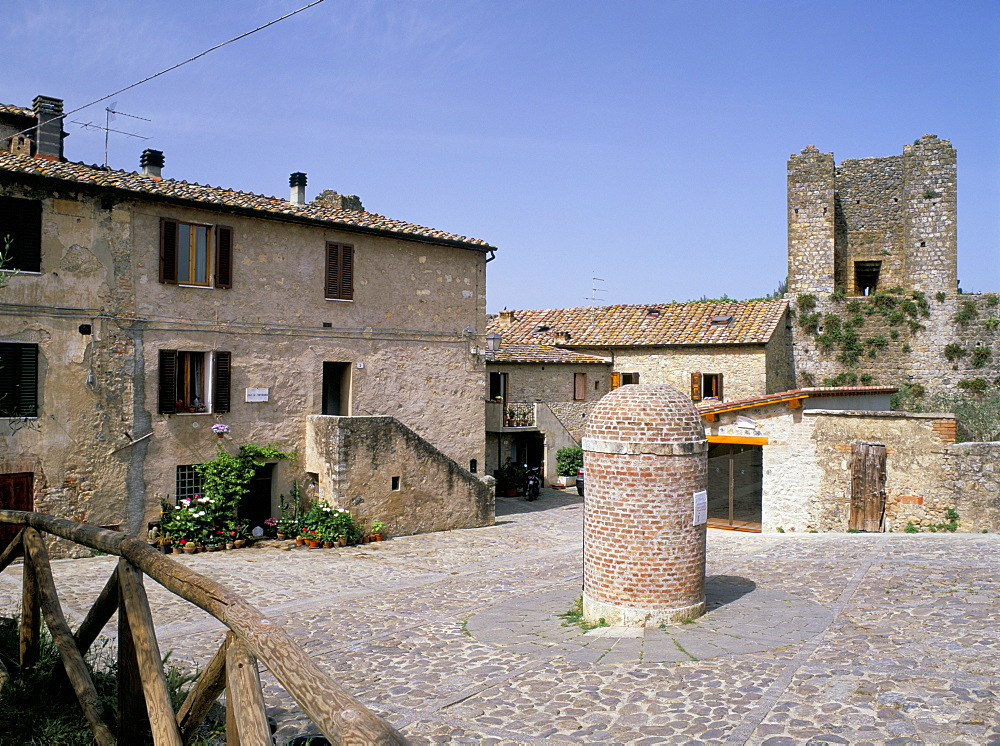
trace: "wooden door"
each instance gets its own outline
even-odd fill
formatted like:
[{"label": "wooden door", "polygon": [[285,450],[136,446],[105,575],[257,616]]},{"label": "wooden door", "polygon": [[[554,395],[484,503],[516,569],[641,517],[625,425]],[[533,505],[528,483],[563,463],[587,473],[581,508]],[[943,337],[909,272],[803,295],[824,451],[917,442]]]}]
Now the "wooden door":
[{"label": "wooden door", "polygon": [[880,532],[884,530],[884,520],[886,489],[886,446],[881,444],[859,442],[853,443],[850,462],[851,484],[851,501],[848,528],[869,532]]},{"label": "wooden door", "polygon": [[[0,509],[33,511],[33,473],[26,473],[0,474]],[[7,546],[20,530],[19,526],[0,523],[0,551]]]}]

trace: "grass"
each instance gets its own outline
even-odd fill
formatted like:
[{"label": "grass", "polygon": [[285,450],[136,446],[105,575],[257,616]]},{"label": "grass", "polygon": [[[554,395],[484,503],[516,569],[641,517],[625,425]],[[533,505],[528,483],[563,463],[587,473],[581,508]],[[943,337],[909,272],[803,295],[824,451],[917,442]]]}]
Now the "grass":
[{"label": "grass", "polygon": [[557,616],[563,620],[562,626],[578,626],[582,630],[586,632],[599,627],[606,627],[611,626],[607,623],[605,618],[601,617],[596,624],[589,623],[584,618],[581,595],[576,598],[569,610]]},{"label": "grass", "polygon": [[[13,678],[0,691],[0,742],[14,744],[50,744],[62,746],[92,746],[93,736],[70,686],[56,689],[52,685],[52,672],[63,667],[57,650],[43,624],[41,632],[38,664],[21,678],[16,677],[19,666],[19,616],[0,617],[0,660]],[[118,682],[116,658],[104,647],[96,647],[87,655],[87,663],[98,697],[98,706],[105,722],[114,729],[116,720]],[[183,701],[187,688],[197,675],[188,673],[169,663],[170,653],[163,658],[168,688],[175,711]],[[206,738],[219,735],[217,730],[196,737],[191,743],[208,744]],[[151,734],[145,743],[152,743]]]}]

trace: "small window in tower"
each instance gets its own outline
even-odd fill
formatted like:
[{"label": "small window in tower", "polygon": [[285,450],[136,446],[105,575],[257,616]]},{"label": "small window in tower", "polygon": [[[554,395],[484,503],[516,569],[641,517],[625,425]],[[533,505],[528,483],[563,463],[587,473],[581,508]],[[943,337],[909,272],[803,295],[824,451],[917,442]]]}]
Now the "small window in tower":
[{"label": "small window in tower", "polygon": [[857,294],[866,296],[871,295],[877,290],[881,266],[881,261],[870,260],[868,261],[856,261],[854,265],[855,269],[855,285]]}]

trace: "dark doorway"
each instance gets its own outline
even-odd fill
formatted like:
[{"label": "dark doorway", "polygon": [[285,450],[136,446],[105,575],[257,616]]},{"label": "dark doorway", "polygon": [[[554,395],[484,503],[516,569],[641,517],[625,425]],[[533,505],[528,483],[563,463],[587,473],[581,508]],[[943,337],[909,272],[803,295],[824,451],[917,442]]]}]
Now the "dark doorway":
[{"label": "dark doorway", "polygon": [[342,362],[323,362],[323,371],[322,414],[340,416],[348,414],[350,367],[350,363]]},{"label": "dark doorway", "polygon": [[491,372],[489,383],[490,387],[489,396],[490,400],[501,400],[506,403],[507,395],[507,382],[508,374],[504,372]]},{"label": "dark doorway", "polygon": [[762,446],[736,443],[710,443],[708,458],[708,525],[714,527],[757,532],[761,531],[762,505]]},{"label": "dark doorway", "polygon": [[237,515],[241,523],[248,526],[248,531],[257,526],[263,526],[264,520],[271,516],[272,494],[272,477],[274,464],[269,463],[258,466],[249,486],[249,491],[238,504]]},{"label": "dark doorway", "polygon": [[[33,511],[33,473],[26,473],[0,474],[0,509]],[[0,552],[4,549],[17,534],[21,527],[8,524],[0,524]]]},{"label": "dark doorway", "polygon": [[515,436],[513,447],[513,455],[512,460],[516,463],[533,468],[539,468],[539,473],[544,477],[543,463],[544,459],[544,436],[540,433],[525,433]]}]

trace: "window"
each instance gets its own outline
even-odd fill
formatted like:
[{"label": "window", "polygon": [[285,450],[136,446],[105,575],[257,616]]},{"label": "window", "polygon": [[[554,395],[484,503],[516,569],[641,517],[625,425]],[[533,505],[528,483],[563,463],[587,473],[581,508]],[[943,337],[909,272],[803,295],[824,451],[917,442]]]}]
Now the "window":
[{"label": "window", "polygon": [[41,201],[6,197],[0,197],[0,250],[5,250],[9,238],[9,254],[2,268],[8,270],[18,270],[26,272],[40,272],[42,207]]},{"label": "window", "polygon": [[232,288],[233,249],[233,228],[226,226],[213,226],[185,223],[167,219],[160,219],[160,283],[211,286],[218,288]]},{"label": "window", "polygon": [[0,347],[0,417],[37,417],[38,363],[38,346],[34,344],[2,343]]},{"label": "window", "polygon": [[203,487],[203,481],[202,477],[196,470],[194,465],[178,465],[176,468],[176,498],[178,501],[182,499],[189,499],[201,494]]},{"label": "window", "polygon": [[507,397],[508,381],[508,374],[504,372],[490,372],[490,376],[489,383],[490,387],[489,396],[490,400],[497,400],[506,401]]},{"label": "window", "polygon": [[325,292],[325,299],[344,300],[353,300],[353,261],[354,249],[352,245],[328,242],[327,249]]},{"label": "window", "polygon": [[696,402],[708,399],[714,399],[722,401],[723,397],[723,374],[719,373],[706,373],[696,372],[691,374],[691,399]]},{"label": "window", "polygon": [[221,413],[230,411],[231,389],[231,353],[227,351],[204,352],[194,351],[159,350],[159,414],[216,412]]},{"label": "window", "polygon": [[587,400],[586,373],[574,373],[574,400],[579,401]]},{"label": "window", "polygon": [[855,285],[857,294],[865,296],[871,295],[876,291],[878,284],[881,266],[881,261],[857,261],[854,263],[855,271]]}]

